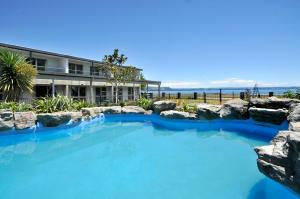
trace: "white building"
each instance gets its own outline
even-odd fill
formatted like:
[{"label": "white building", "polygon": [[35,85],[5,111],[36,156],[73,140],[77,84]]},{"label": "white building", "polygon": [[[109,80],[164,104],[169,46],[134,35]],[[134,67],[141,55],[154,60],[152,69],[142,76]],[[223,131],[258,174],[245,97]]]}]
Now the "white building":
[{"label": "white building", "polygon": [[[104,76],[99,69],[99,67],[103,66],[103,62],[99,61],[67,55],[50,52],[18,46],[0,43],[0,48],[5,48],[19,53],[27,57],[30,62],[37,68],[38,74],[34,81],[34,94],[27,93],[23,93],[20,99],[23,101],[30,103],[35,98],[57,95],[62,95],[74,98],[74,99],[85,100],[94,103],[98,103],[98,104],[109,101],[113,101],[114,98],[112,98],[115,94],[115,90],[109,81]],[[141,95],[141,83],[146,83],[147,88],[149,84],[158,86],[158,95],[160,95],[160,86],[161,82],[157,81],[142,81],[138,79],[134,82],[121,84],[118,90],[119,100],[123,101],[134,100],[134,93],[133,89],[135,89],[135,100]],[[141,72],[143,69],[137,69]]]}]

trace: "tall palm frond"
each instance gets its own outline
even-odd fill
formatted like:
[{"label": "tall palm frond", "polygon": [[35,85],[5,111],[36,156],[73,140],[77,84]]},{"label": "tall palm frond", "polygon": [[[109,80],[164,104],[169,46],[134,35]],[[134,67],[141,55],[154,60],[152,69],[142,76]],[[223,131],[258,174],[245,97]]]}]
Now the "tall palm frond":
[{"label": "tall palm frond", "polygon": [[1,49],[0,52],[0,89],[3,93],[6,101],[18,101],[20,96],[21,92],[25,92],[27,91],[32,92],[33,84],[33,79],[37,73],[36,69],[29,63],[27,62],[25,57],[15,52],[10,51],[5,49]]}]

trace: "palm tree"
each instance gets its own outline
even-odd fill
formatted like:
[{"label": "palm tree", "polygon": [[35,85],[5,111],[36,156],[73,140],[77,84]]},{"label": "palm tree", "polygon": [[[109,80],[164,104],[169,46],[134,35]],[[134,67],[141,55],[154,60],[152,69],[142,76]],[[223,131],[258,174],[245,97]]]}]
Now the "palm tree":
[{"label": "palm tree", "polygon": [[37,71],[30,63],[26,61],[26,57],[23,56],[15,52],[10,51],[5,49],[0,49],[0,89],[3,93],[5,101],[18,101],[21,93],[26,92],[32,92],[33,84],[33,78],[37,75]]}]

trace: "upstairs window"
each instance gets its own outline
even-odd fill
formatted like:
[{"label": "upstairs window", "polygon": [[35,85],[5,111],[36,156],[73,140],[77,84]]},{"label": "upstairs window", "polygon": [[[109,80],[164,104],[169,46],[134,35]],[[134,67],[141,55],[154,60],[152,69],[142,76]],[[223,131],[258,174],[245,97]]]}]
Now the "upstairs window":
[{"label": "upstairs window", "polygon": [[90,75],[99,76],[101,75],[101,72],[99,68],[95,67],[93,68],[91,65],[90,68]]},{"label": "upstairs window", "polygon": [[83,74],[83,65],[79,64],[69,63],[69,73],[74,74]]},{"label": "upstairs window", "polygon": [[32,64],[35,69],[36,67],[38,71],[45,71],[46,61],[45,59],[33,58],[28,58],[27,61],[31,64]]}]

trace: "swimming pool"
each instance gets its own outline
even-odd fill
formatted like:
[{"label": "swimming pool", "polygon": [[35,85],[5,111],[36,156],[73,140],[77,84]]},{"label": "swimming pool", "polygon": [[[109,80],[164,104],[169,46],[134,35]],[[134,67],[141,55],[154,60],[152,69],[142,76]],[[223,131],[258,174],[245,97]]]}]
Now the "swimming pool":
[{"label": "swimming pool", "polygon": [[119,115],[109,115],[104,118],[97,119],[91,122],[83,122],[76,126],[65,126],[53,129],[39,128],[18,133],[12,132],[0,135],[0,197],[7,199],[32,199],[89,198],[93,199],[114,198],[146,199],[151,198],[186,198],[190,199],[199,198],[236,198],[261,199],[298,198],[292,192],[260,174],[256,165],[256,153],[252,150],[254,146],[265,145],[276,134],[277,130],[266,126],[255,125],[250,122],[232,121],[198,122],[161,119],[157,116]]}]

